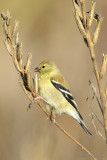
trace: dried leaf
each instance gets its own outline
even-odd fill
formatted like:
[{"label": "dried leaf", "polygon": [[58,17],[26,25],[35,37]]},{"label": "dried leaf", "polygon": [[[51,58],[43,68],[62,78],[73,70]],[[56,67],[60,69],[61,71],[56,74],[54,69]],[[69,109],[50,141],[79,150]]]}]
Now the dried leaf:
[{"label": "dried leaf", "polygon": [[28,55],[27,62],[25,68],[25,73],[29,72],[30,67],[31,63],[31,60],[32,56],[30,52]]},{"label": "dried leaf", "polygon": [[102,79],[106,71],[107,63],[107,55],[105,55],[103,54],[102,64],[100,74],[100,79]]},{"label": "dried leaf", "polygon": [[102,25],[103,18],[100,17],[97,23],[97,25],[94,33],[93,40],[93,44],[96,44],[98,39],[99,34],[101,27],[101,23]]},{"label": "dried leaf", "polygon": [[94,14],[96,2],[92,2],[91,11],[89,13],[89,17],[87,23],[87,27],[90,28],[92,24],[92,22],[94,18]]}]

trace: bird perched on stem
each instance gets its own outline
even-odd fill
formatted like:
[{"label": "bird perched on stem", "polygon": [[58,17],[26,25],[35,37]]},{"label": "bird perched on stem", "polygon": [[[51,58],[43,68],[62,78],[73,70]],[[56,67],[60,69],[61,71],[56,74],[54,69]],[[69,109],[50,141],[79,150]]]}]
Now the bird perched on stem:
[{"label": "bird perched on stem", "polygon": [[36,67],[35,70],[37,72],[39,72],[39,76],[38,89],[39,97],[38,95],[37,99],[43,99],[46,107],[47,111],[51,113],[50,119],[53,120],[54,120],[54,115],[58,115],[65,114],[70,116],[74,118],[82,127],[85,131],[87,133],[90,135],[92,135],[88,129],[87,128],[83,121],[83,119],[79,111],[76,103],[70,91],[68,86],[61,73],[56,64],[52,61],[44,61],[40,63],[39,67]]}]

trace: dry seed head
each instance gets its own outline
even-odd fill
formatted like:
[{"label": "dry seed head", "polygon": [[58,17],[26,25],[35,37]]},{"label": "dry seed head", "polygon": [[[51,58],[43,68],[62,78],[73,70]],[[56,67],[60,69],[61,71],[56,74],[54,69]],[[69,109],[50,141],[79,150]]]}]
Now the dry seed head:
[{"label": "dry seed head", "polygon": [[102,64],[100,74],[100,79],[102,79],[106,71],[107,65],[107,55],[105,55],[103,54]]},{"label": "dry seed head", "polygon": [[101,27],[101,23],[102,25],[103,18],[100,17],[97,23],[97,25],[94,33],[93,40],[93,44],[96,44],[99,36],[99,34]]}]

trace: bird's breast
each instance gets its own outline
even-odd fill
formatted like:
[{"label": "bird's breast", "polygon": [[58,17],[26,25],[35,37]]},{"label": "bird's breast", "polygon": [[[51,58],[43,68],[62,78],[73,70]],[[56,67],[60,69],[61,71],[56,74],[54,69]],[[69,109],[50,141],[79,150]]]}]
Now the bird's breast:
[{"label": "bird's breast", "polygon": [[63,112],[62,110],[64,109],[63,106],[66,106],[67,102],[68,103],[63,96],[53,85],[50,80],[46,79],[47,80],[43,80],[42,77],[39,81],[39,95],[47,101],[50,105],[50,106],[54,107],[57,111],[58,112]]}]

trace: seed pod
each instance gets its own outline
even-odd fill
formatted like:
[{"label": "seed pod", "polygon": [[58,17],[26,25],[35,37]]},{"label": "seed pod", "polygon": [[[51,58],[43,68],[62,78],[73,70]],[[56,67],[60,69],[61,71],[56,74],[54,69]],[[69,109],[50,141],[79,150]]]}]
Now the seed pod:
[{"label": "seed pod", "polygon": [[36,72],[34,75],[34,91],[37,95],[38,93],[38,77]]},{"label": "seed pod", "polygon": [[9,26],[10,26],[10,22],[11,16],[10,18],[10,13],[11,12],[7,11],[6,20],[6,25]]},{"label": "seed pod", "polygon": [[76,11],[77,11],[80,18],[83,19],[83,18],[80,8],[77,1],[76,3],[75,1],[74,6]]},{"label": "seed pod", "polygon": [[26,73],[27,83],[27,87],[30,91],[32,87],[31,86],[31,73],[29,72]]},{"label": "seed pod", "polygon": [[18,42],[20,43],[17,43],[16,47],[17,57],[18,62],[22,60],[22,42]]},{"label": "seed pod", "polygon": [[99,35],[99,31],[100,33],[101,25],[103,20],[104,19],[100,17],[98,20],[96,28],[94,33],[93,40],[93,42],[94,46],[97,42]]},{"label": "seed pod", "polygon": [[92,2],[91,11],[89,13],[89,17],[87,23],[87,27],[90,28],[92,24],[92,22],[94,18],[94,14],[96,2]]},{"label": "seed pod", "polygon": [[19,66],[19,64],[15,55],[14,53],[12,56],[14,64],[17,70],[17,71],[21,72],[21,70]]},{"label": "seed pod", "polygon": [[18,43],[19,45],[19,33],[17,33],[15,37],[15,45],[17,46]]},{"label": "seed pod", "polygon": [[19,26],[19,22],[17,21],[15,21],[15,24],[12,31],[12,38],[14,36]]},{"label": "seed pod", "polygon": [[107,55],[105,55],[103,54],[102,64],[100,74],[100,79],[102,79],[106,71],[107,63]]},{"label": "seed pod", "polygon": [[3,25],[5,35],[8,36],[8,28],[5,22]]},{"label": "seed pod", "polygon": [[27,63],[26,64],[25,69],[25,73],[29,72],[30,67],[31,63],[31,59],[32,57],[31,53],[28,53]]},{"label": "seed pod", "polygon": [[74,16],[76,20],[76,22],[80,32],[85,39],[86,37],[86,33],[84,28],[83,23],[82,23],[77,11],[73,11]]}]

